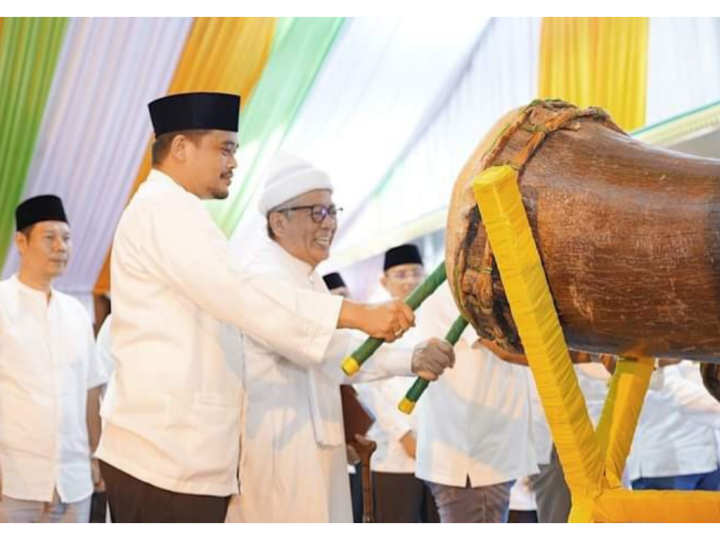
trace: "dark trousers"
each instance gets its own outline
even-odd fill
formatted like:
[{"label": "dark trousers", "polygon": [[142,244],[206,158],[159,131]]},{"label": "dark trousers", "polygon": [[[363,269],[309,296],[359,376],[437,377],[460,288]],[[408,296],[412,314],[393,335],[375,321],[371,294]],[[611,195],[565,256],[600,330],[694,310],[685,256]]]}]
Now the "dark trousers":
[{"label": "dark trousers", "polygon": [[349,474],[350,482],[350,488],[354,523],[363,523],[363,501],[362,478],[362,465],[359,463],[355,465],[356,472]]},{"label": "dark trousers", "polygon": [[221,497],[178,493],[158,488],[135,478],[101,460],[100,465],[102,475],[105,481],[112,523],[221,523],[225,521],[229,497]]},{"label": "dark trousers", "polygon": [[375,521],[379,523],[439,523],[439,518],[436,505],[433,497],[425,482],[417,478],[413,474],[373,472],[374,505]]},{"label": "dark trousers", "polygon": [[535,493],[538,519],[539,523],[567,523],[571,507],[571,496],[555,447],[553,446],[550,465],[539,465],[540,473],[530,477],[530,488]]},{"label": "dark trousers", "polygon": [[538,523],[538,518],[536,510],[509,510],[509,516],[508,523]]},{"label": "dark trousers", "polygon": [[661,477],[639,478],[631,482],[633,490],[682,490],[705,491],[720,491],[720,468],[707,473]]}]

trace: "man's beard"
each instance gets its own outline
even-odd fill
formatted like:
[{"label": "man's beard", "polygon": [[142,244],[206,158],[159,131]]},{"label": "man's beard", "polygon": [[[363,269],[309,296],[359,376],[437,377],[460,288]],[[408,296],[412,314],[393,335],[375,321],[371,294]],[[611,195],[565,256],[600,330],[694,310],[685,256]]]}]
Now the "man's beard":
[{"label": "man's beard", "polygon": [[211,195],[213,199],[218,200],[223,200],[229,197],[229,186],[225,184],[225,179],[223,179],[223,184],[216,184],[211,191]]},{"label": "man's beard", "polygon": [[213,199],[218,200],[223,200],[228,198],[229,196],[229,190],[226,190],[228,189],[222,191],[218,189],[219,190],[213,190],[212,195]]}]

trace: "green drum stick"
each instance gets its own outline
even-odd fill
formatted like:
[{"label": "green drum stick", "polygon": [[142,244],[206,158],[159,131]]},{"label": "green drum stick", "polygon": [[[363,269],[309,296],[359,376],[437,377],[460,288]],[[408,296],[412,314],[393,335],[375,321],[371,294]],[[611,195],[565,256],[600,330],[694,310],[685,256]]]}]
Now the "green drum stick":
[{"label": "green drum stick", "polygon": [[[431,381],[418,377],[399,404],[397,409],[406,414],[411,414],[417,402]],[[468,325],[468,321],[464,317],[460,316],[455,321],[445,336],[445,340],[454,346]]]},{"label": "green drum stick", "polygon": [[[406,299],[405,302],[414,312],[446,279],[446,272],[444,260]],[[368,360],[372,355],[385,341],[377,338],[369,338],[342,362],[342,368],[346,375],[351,376],[357,373],[364,362]]]}]

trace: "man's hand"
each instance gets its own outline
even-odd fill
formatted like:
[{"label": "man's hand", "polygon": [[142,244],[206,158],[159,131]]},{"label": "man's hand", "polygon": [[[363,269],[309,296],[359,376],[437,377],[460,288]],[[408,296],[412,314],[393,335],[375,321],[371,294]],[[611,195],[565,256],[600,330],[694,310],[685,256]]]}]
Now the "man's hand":
[{"label": "man's hand", "polygon": [[101,473],[98,459],[94,458],[91,461],[91,474],[95,492],[101,492],[106,490],[105,485]]},{"label": "man's hand", "polygon": [[376,304],[360,304],[347,300],[343,301],[338,328],[352,328],[360,330],[372,337],[382,339],[388,343],[397,339],[407,330],[414,325],[415,316],[411,309],[398,298],[384,303]]},{"label": "man's hand", "polygon": [[413,351],[412,360],[412,372],[426,380],[432,381],[436,380],[443,372],[447,368],[454,366],[455,360],[454,349],[448,342],[440,340],[435,338],[421,342],[417,345]]},{"label": "man's hand", "polygon": [[350,445],[346,445],[346,457],[348,465],[354,465],[360,462],[360,457],[354,447]]},{"label": "man's hand", "polygon": [[408,456],[414,459],[416,458],[416,450],[417,444],[416,439],[412,431],[409,431],[401,437],[400,442],[402,445],[404,450]]}]

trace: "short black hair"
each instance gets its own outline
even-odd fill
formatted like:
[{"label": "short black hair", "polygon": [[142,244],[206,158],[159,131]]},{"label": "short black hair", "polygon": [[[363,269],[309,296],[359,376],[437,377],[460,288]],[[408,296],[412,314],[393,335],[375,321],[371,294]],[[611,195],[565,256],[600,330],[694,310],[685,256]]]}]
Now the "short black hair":
[{"label": "short black hair", "polygon": [[26,227],[20,230],[19,232],[26,237],[27,241],[28,239],[29,241],[33,228],[34,230],[35,224]]},{"label": "short black hair", "polygon": [[176,131],[163,134],[156,138],[152,145],[151,154],[152,152],[152,165],[158,165],[162,163],[169,154],[173,139],[177,136],[181,135],[184,136],[193,142],[197,146],[201,138],[207,134],[211,130],[186,130],[182,131]]},{"label": "short black hair", "polygon": [[267,222],[267,233],[269,238],[273,240],[276,240],[277,238],[274,232],[270,223],[269,215],[268,213]]}]

